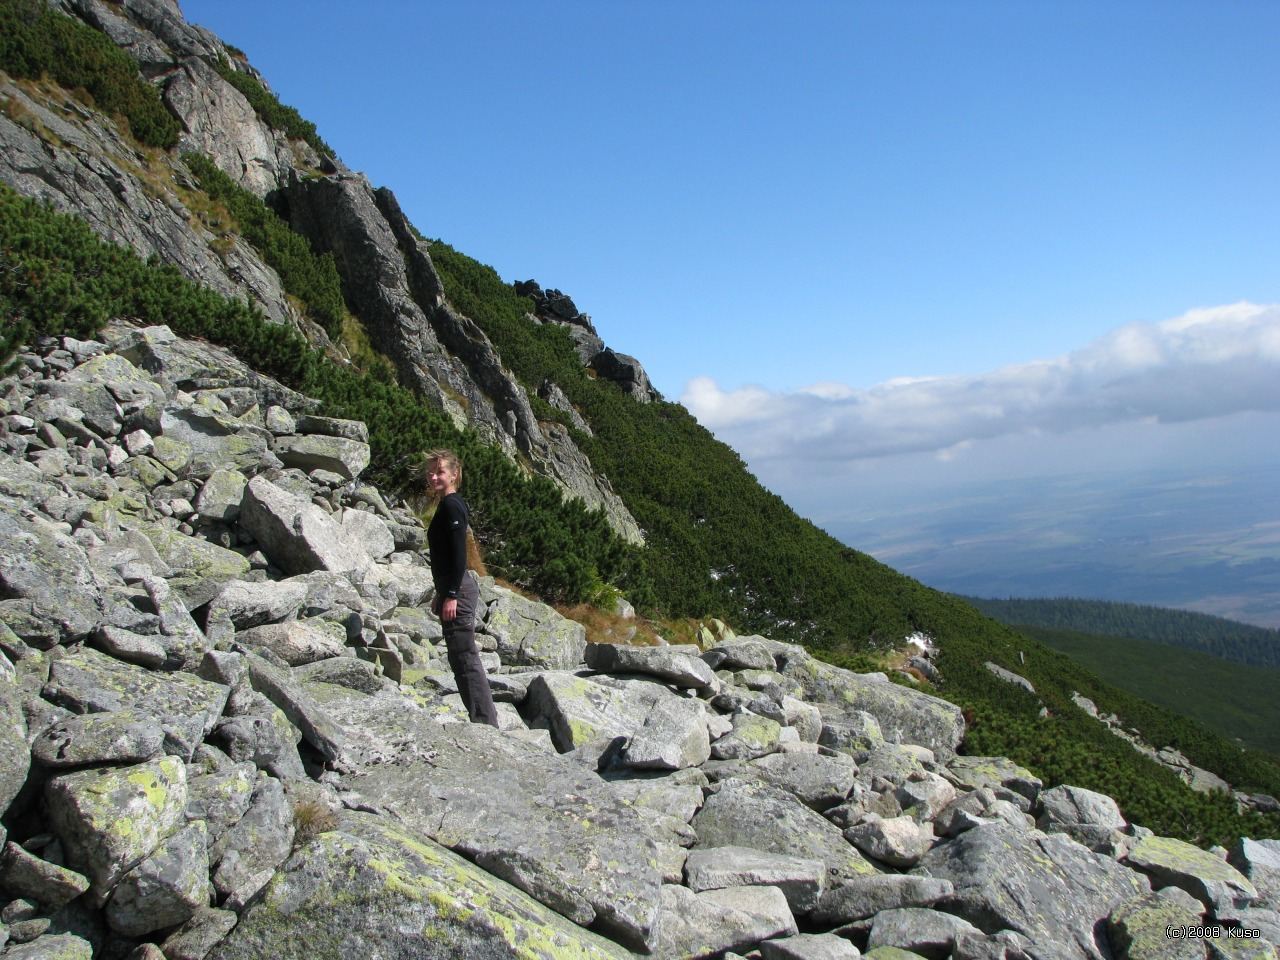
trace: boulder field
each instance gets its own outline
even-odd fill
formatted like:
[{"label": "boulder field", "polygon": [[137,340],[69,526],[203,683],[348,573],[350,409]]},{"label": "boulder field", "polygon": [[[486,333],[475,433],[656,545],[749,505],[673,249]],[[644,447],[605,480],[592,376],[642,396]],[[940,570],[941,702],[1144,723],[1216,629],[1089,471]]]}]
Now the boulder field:
[{"label": "boulder field", "polygon": [[0,935],[5,957],[249,960],[253,958],[662,958],[1058,960],[1275,956],[1280,934],[1280,841],[1244,840],[1233,851],[1207,852],[1128,823],[1110,797],[1066,785],[1051,788],[1006,758],[963,755],[964,722],[956,706],[878,674],[861,675],[827,665],[799,647],[722,630],[705,645],[645,647],[589,643],[583,626],[484,577],[479,638],[500,711],[500,729],[468,724],[444,656],[419,517],[360,478],[370,456],[364,424],[316,415],[316,403],[246,368],[225,350],[117,322],[97,341],[43,340],[25,349],[0,388]]}]

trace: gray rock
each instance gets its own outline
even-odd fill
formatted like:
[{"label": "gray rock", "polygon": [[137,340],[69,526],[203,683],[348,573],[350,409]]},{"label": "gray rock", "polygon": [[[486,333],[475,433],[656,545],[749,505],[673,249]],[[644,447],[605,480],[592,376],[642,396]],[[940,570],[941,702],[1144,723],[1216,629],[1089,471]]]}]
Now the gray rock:
[{"label": "gray rock", "polygon": [[277,667],[258,655],[248,654],[244,657],[247,673],[254,690],[260,693],[281,710],[285,716],[300,732],[304,740],[317,750],[327,761],[333,762],[341,759],[344,737],[343,731],[315,702],[288,670]]},{"label": "gray rock", "polygon": [[345,813],[337,829],[321,834],[293,854],[257,900],[247,906],[233,932],[209,954],[209,960],[255,960],[268,956],[285,960],[314,960],[317,944],[349,944],[363,956],[436,956],[558,960],[571,956],[587,960],[621,960],[629,955],[614,944],[577,927],[515,889],[489,875],[415,831],[367,814]]},{"label": "gray rock", "polygon": [[1025,678],[988,660],[984,665],[989,671],[1002,680],[1006,682],[1020,687],[1030,693],[1035,694],[1034,686]]},{"label": "gray rock", "polygon": [[820,727],[816,742],[822,746],[848,755],[861,762],[885,745],[885,737],[876,718],[866,711],[850,711],[834,716],[820,716]]},{"label": "gray rock", "polygon": [[138,763],[156,758],[163,752],[166,735],[164,730],[152,716],[140,716],[128,710],[109,713],[97,713],[68,717],[53,724],[34,738],[31,748],[32,757],[46,767],[62,768],[105,763]]},{"label": "gray rock", "polygon": [[932,830],[925,834],[926,829],[909,816],[885,819],[872,814],[863,821],[844,830],[844,837],[868,857],[894,867],[907,868],[915,865],[929,848],[932,838]]},{"label": "gray rock", "polygon": [[247,480],[241,471],[226,469],[216,469],[204,482],[194,503],[194,508],[202,518],[229,523],[233,522],[238,518]]},{"label": "gray rock", "polygon": [[227,699],[228,689],[187,674],[162,675],[108,657],[92,649],[84,648],[66,655],[51,665],[48,682],[41,693],[44,698],[75,713],[86,714],[124,711],[136,719],[150,718],[164,730],[164,751],[188,760],[220,716]]},{"label": "gray rock", "polygon": [[1243,838],[1233,847],[1227,861],[1243,874],[1254,886],[1259,896],[1259,903],[1275,910],[1280,910],[1280,840],[1255,840]]},{"label": "gray rock", "polygon": [[305,682],[319,682],[333,684],[366,694],[375,694],[382,690],[395,688],[396,684],[378,673],[376,667],[372,663],[353,657],[343,656],[317,661],[295,669],[295,677]]},{"label": "gray rock", "polygon": [[1091,852],[1063,836],[1020,831],[1005,824],[982,824],[931,850],[912,872],[951,881],[956,893],[944,903],[948,909],[984,930],[1015,929],[1034,941],[1059,943],[1065,957],[1105,960],[1108,951],[1098,938],[1099,925],[1122,901],[1145,892],[1150,886],[1138,873]]},{"label": "gray rock", "polygon": [[271,778],[264,778],[258,782],[249,807],[242,817],[219,838],[211,852],[215,868],[211,877],[221,905],[238,911],[271,879],[276,869],[290,853],[295,834],[294,811],[279,781]]},{"label": "gray rock", "polygon": [[[269,448],[263,431],[251,429],[248,425],[198,402],[185,409],[167,405],[160,416],[161,435],[154,438],[157,458],[182,478],[205,481],[220,469],[232,469],[249,475],[280,464]],[[160,453],[162,443],[178,445],[180,459],[167,461]]]},{"label": "gray rock", "polygon": [[273,445],[273,452],[285,466],[298,468],[308,472],[319,469],[335,473],[349,480],[355,479],[368,465],[371,453],[368,443],[340,437],[308,434],[277,437]]},{"label": "gray rock", "polygon": [[790,795],[774,788],[730,780],[721,784],[719,790],[709,796],[691,823],[698,836],[697,849],[731,846],[749,847],[763,851],[823,862],[831,879],[870,874],[875,870],[843,837],[839,829]]},{"label": "gray rock", "polygon": [[1006,758],[965,756],[952,758],[946,765],[946,775],[963,788],[969,790],[985,787],[998,791],[1002,788],[1026,799],[1026,810],[1036,803],[1043,785],[1041,780],[1025,768]]},{"label": "gray rock", "polygon": [[13,960],[93,960],[93,946],[89,941],[70,933],[61,933],[41,936],[31,942],[11,945],[4,956]]},{"label": "gray rock", "polygon": [[716,891],[699,894],[678,885],[663,885],[661,892],[660,915],[660,937],[653,954],[661,960],[693,960],[697,958],[718,957],[730,950],[745,950],[773,937],[795,931],[792,917],[763,916],[758,912],[741,910],[724,901],[721,893]]},{"label": "gray rock", "polygon": [[701,765],[710,757],[711,747],[706,721],[706,711],[702,701],[663,697],[656,700],[650,713],[632,736],[626,751],[626,764],[632,768],[678,770]]},{"label": "gray rock", "polygon": [[90,561],[97,569],[119,568],[126,564],[141,564],[148,568],[152,575],[162,577],[172,576],[174,572],[167,562],[163,560],[150,540],[141,532],[126,529],[121,531],[106,542],[87,551]]},{"label": "gray rock", "polygon": [[804,753],[774,753],[756,759],[741,767],[744,776],[756,778],[789,792],[801,802],[815,811],[822,812],[842,802],[851,790],[858,772],[857,766],[847,757]]},{"label": "gray rock", "polygon": [[656,677],[677,687],[705,690],[715,685],[715,678],[710,668],[698,658],[661,647],[639,647],[602,643],[591,643],[586,646],[584,657],[588,668],[615,674],[643,674]]},{"label": "gray rock", "polygon": [[859,781],[866,784],[872,784],[880,779],[898,788],[927,772],[917,754],[896,744],[885,743],[871,751],[869,755],[859,763]]},{"label": "gray rock", "polygon": [[526,713],[548,727],[557,750],[567,752],[601,740],[630,737],[644,722],[658,699],[673,696],[657,684],[643,683],[615,686],[570,673],[550,672],[537,675],[529,684],[524,707]]},{"label": "gray rock", "polygon": [[106,917],[114,930],[129,937],[140,937],[157,930],[172,927],[190,920],[198,908],[207,906],[210,894],[209,865],[205,823],[197,821],[162,841],[153,853],[124,876],[116,887],[106,908]]},{"label": "gray rock", "polygon": [[252,535],[265,554],[281,569],[290,574],[303,574],[318,570],[345,572],[368,566],[373,561],[344,534],[339,524],[320,508],[296,498],[260,475],[248,481],[239,524]]},{"label": "gray rock", "polygon": [[306,773],[297,748],[300,735],[281,710],[262,698],[261,702],[234,717],[226,717],[219,722],[210,739],[224,750],[233,761],[250,763],[274,777],[286,781],[306,778]]},{"label": "gray rock", "polygon": [[1078,787],[1060,785],[1042,793],[1040,799],[1043,811],[1037,823],[1038,828],[1049,833],[1061,832],[1098,852],[1104,852],[1113,846],[1120,832],[1126,824],[1115,801],[1108,796]]},{"label": "gray rock", "polygon": [[712,756],[719,760],[752,760],[773,753],[779,749],[784,728],[776,720],[756,714],[748,710],[741,710],[732,716],[732,728],[728,734],[716,740],[711,749]]},{"label": "gray rock", "polygon": [[803,934],[779,940],[767,940],[760,944],[760,952],[762,960],[858,960],[863,955],[850,941],[834,934]]},{"label": "gray rock", "polygon": [[756,638],[743,637],[730,642],[718,644],[702,654],[702,659],[714,670],[728,670],[733,671],[750,669],[773,671],[778,667],[770,649]]},{"label": "gray rock", "polygon": [[[17,681],[16,673],[6,657],[0,652],[0,667],[5,668],[0,676],[0,816],[6,811],[25,783],[30,768],[29,733],[27,721],[22,706],[24,694]],[[5,632],[0,621],[0,634]]]},{"label": "gray rock", "polygon": [[581,665],[586,647],[585,628],[580,624],[562,617],[549,607],[526,599],[510,591],[500,591],[490,604],[483,631],[496,639],[498,651],[504,663],[553,670],[573,669]]},{"label": "gray rock", "polygon": [[91,632],[102,620],[102,597],[98,579],[84,550],[76,541],[49,526],[0,510],[0,541],[7,546],[0,553],[0,594],[6,599],[22,599],[30,601],[58,630],[62,639],[69,642],[82,638]]},{"label": "gray rock", "polygon": [[242,577],[251,569],[248,560],[240,554],[205,540],[159,526],[146,526],[141,530],[171,569],[171,573],[165,580],[181,600],[188,611],[206,603],[216,596],[228,582]]},{"label": "gray rock", "polygon": [[686,885],[695,892],[737,886],[772,886],[782,891],[792,912],[796,914],[807,913],[815,907],[821,897],[826,879],[826,867],[823,862],[761,851],[745,847],[725,847],[696,849],[690,852],[685,862],[684,871]]},{"label": "gray rock", "polygon": [[933,773],[913,775],[895,789],[895,797],[903,811],[921,823],[932,821],[951,803],[958,797],[958,791],[949,781]]},{"label": "gray rock", "polygon": [[784,695],[781,702],[785,724],[795,728],[801,741],[816,744],[820,737],[823,726],[821,711],[817,706],[788,695]]},{"label": "gray rock", "polygon": [[[184,763],[176,757],[169,757],[136,766],[71,773],[50,779],[45,788],[46,812],[51,826],[61,841],[71,867],[91,880],[88,895],[95,906],[102,906],[120,878],[148,856],[181,825],[186,803],[186,779]],[[126,822],[129,829],[119,828]]]},{"label": "gray rock", "polygon": [[224,940],[237,924],[237,914],[228,910],[201,908],[186,922],[164,940],[160,948],[166,960],[205,960],[217,944]]},{"label": "gray rock", "polygon": [[265,581],[257,583],[240,580],[230,581],[209,603],[207,616],[212,620],[225,615],[237,630],[245,630],[266,624],[293,619],[308,597],[309,586],[305,581],[296,579],[281,581]]},{"label": "gray rock", "polygon": [[226,830],[237,822],[249,808],[258,778],[257,768],[251,763],[230,763],[226,768],[189,776],[188,784],[187,821],[205,821],[211,841],[216,842]]},{"label": "gray rock", "polygon": [[911,907],[928,907],[951,896],[956,888],[949,880],[903,874],[875,874],[845,879],[827,888],[810,917],[819,923],[844,924],[867,919],[883,911]]},{"label": "gray rock", "polygon": [[[1206,949],[1199,937],[1191,940],[1167,936],[1169,928],[1197,927],[1203,923],[1202,912],[1167,896],[1162,891],[1147,893],[1127,900],[1117,906],[1108,917],[1106,927],[1108,939],[1112,949],[1118,957],[1148,960],[1184,960],[1192,956],[1205,957]],[[1200,905],[1193,899],[1196,909]]]},{"label": "gray rock", "polygon": [[105,624],[95,631],[90,640],[96,648],[116,659],[132,664],[152,669],[162,667],[168,659],[168,654],[164,646],[153,637],[138,634],[123,628],[109,624]]},{"label": "gray rock", "polygon": [[946,960],[951,954],[956,941],[961,936],[981,933],[978,929],[960,917],[930,909],[918,908],[901,908],[883,911],[875,916],[868,939],[868,951],[883,947],[890,947],[908,951],[930,960]]},{"label": "gray rock", "polygon": [[394,695],[367,697],[330,687],[326,704],[347,730],[349,758],[361,774],[351,782],[370,807],[393,812],[408,827],[451,848],[575,922],[593,924],[618,939],[641,948],[653,945],[660,885],[656,851],[637,814],[596,777],[571,760],[549,756],[533,746],[480,724],[439,725]]},{"label": "gray rock", "polygon": [[809,699],[839,705],[848,710],[861,710],[875,716],[886,738],[892,741],[926,746],[941,758],[951,757],[963,736],[965,725],[959,707],[926,694],[891,683],[880,674],[857,674],[821,662],[811,657],[794,655],[787,658],[780,672],[801,685]]},{"label": "gray rock", "polygon": [[651,385],[646,373],[638,360],[631,356],[618,353],[607,347],[591,358],[589,366],[605,379],[615,382],[631,397],[641,403],[648,403],[658,398],[657,392]]},{"label": "gray rock", "polygon": [[90,881],[80,874],[35,856],[13,842],[6,842],[0,857],[0,883],[8,892],[36,901],[45,912],[52,914],[87,890]]},{"label": "gray rock", "polygon": [[1190,894],[1221,916],[1235,907],[1245,907],[1259,899],[1257,891],[1247,878],[1227,862],[1211,853],[1174,838],[1143,836],[1131,841],[1124,863],[1151,876],[1155,887],[1177,886]]},{"label": "gray rock", "polygon": [[237,632],[235,636],[236,642],[247,647],[267,649],[291,666],[299,666],[330,658],[343,657],[347,652],[345,631],[341,625],[319,619],[266,624]]},{"label": "gray rock", "polygon": [[351,509],[343,509],[341,516],[341,528],[352,539],[371,557],[376,560],[387,557],[396,550],[396,540],[387,523],[373,514],[363,510]]}]

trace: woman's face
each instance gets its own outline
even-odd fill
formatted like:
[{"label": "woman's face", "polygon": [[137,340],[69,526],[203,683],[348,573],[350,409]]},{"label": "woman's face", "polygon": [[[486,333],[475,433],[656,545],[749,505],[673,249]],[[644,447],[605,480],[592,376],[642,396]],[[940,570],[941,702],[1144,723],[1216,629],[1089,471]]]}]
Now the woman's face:
[{"label": "woman's face", "polygon": [[458,471],[449,468],[443,461],[438,460],[433,462],[428,473],[428,485],[437,496],[443,496],[455,492],[458,479]]}]

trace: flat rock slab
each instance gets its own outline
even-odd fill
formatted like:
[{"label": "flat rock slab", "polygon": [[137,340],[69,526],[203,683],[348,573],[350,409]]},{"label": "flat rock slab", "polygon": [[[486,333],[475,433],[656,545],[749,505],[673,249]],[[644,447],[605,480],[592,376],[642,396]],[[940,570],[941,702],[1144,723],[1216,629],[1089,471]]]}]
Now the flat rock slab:
[{"label": "flat rock slab", "polygon": [[365,697],[346,689],[312,685],[326,709],[347,731],[347,761],[357,769],[349,784],[373,808],[391,811],[408,827],[458,852],[577,923],[592,924],[630,946],[645,950],[654,946],[661,875],[657,866],[657,851],[638,813],[586,769],[573,761],[552,756],[527,743],[480,724],[439,724],[410,702],[394,694]]},{"label": "flat rock slab", "polygon": [[826,704],[849,711],[864,711],[875,717],[887,740],[926,746],[940,758],[952,757],[964,734],[965,724],[959,707],[943,700],[890,682],[881,674],[859,674],[829,665],[808,656],[788,656],[781,672],[788,678],[799,683],[809,699],[824,704],[824,718],[829,714]]},{"label": "flat rock slab", "polygon": [[640,647],[601,643],[589,643],[585,650],[585,662],[589,668],[615,674],[639,673],[656,677],[675,686],[685,688],[706,689],[715,685],[716,681],[711,669],[704,661],[694,656],[659,647]]},{"label": "flat rock slab", "polygon": [[1108,960],[1110,953],[1098,940],[1104,921],[1119,904],[1150,889],[1146,879],[1137,872],[1090,851],[1066,837],[1022,830],[1003,823],[982,824],[929,851],[912,873],[951,881],[956,894],[939,905],[985,930],[1013,929],[1037,943],[1054,944],[1063,956],[1083,960]]},{"label": "flat rock slab", "polygon": [[245,909],[237,926],[208,956],[208,960],[344,960],[351,957],[410,957],[432,960],[621,960],[631,955],[605,939],[577,927],[518,890],[490,876],[412,828],[397,827],[369,814],[345,813],[336,831],[325,832],[297,851],[265,889],[264,894]]},{"label": "flat rock slab", "polygon": [[739,886],[772,886],[782,890],[793,913],[798,914],[806,913],[816,905],[822,893],[826,878],[826,865],[820,860],[809,860],[743,847],[723,847],[693,850],[689,853],[684,870],[687,885],[696,892]]},{"label": "flat rock slab", "polygon": [[697,960],[701,958],[720,957],[727,951],[746,950],[770,938],[795,932],[794,921],[788,913],[789,927],[777,918],[739,909],[716,898],[718,891],[699,894],[679,885],[664,885],[661,891],[661,937],[653,953],[655,960]]},{"label": "flat rock slab", "polygon": [[567,752],[601,740],[630,737],[644,724],[658,699],[675,696],[657,683],[640,681],[629,683],[599,680],[567,672],[556,671],[540,674],[530,681],[524,705],[525,710],[546,723],[558,751]]},{"label": "flat rock slab", "polygon": [[1235,907],[1244,907],[1258,899],[1257,891],[1251,882],[1230,864],[1213,854],[1174,838],[1147,836],[1133,841],[1125,861],[1129,866],[1149,874],[1156,888],[1175,886],[1185,890],[1219,915],[1223,915]]},{"label": "flat rock slab", "polygon": [[90,648],[83,648],[66,655],[51,666],[49,680],[41,694],[45,699],[78,714],[125,712],[132,721],[151,720],[164,731],[164,752],[189,760],[220,717],[230,692],[229,687],[206,681],[186,673],[157,673],[117,660]]},{"label": "flat rock slab", "polygon": [[733,780],[722,783],[719,790],[708,797],[691,824],[698,836],[697,849],[737,846],[823,862],[832,877],[850,877],[874,873],[875,869],[843,836],[839,828],[783,791],[762,785]]}]

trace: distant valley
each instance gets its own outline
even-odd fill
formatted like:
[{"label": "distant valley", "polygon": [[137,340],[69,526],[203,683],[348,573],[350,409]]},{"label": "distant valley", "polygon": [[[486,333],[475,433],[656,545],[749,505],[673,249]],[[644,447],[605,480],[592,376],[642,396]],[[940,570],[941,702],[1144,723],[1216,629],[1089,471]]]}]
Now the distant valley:
[{"label": "distant valley", "polygon": [[820,524],[834,536],[936,589],[974,596],[1029,597],[1071,596],[1188,609],[1270,628],[1280,628],[1280,517],[1277,513],[1274,469],[1257,469],[1232,475],[1148,476],[1142,483],[1118,486],[1108,478],[1060,477],[977,485],[961,494],[934,501],[923,498],[908,506],[869,503],[861,515]]}]

